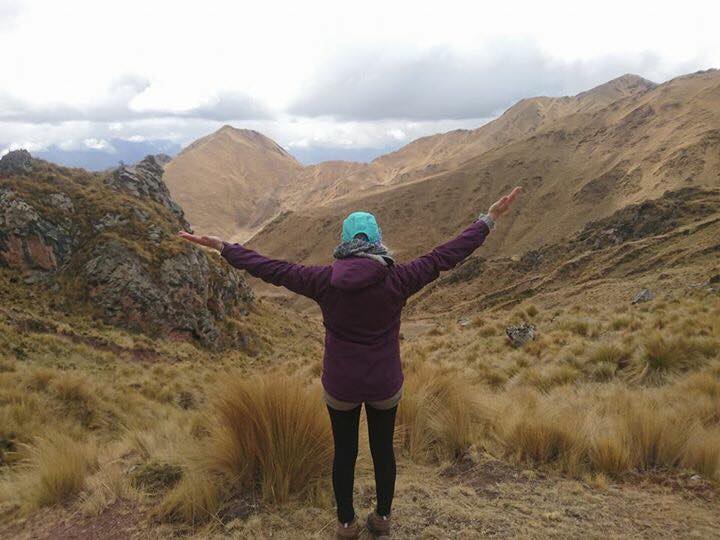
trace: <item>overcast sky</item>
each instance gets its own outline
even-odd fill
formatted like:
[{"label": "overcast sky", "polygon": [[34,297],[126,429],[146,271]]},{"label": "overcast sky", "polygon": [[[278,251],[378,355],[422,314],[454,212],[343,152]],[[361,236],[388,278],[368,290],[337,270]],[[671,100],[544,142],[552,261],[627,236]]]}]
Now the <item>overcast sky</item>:
[{"label": "overcast sky", "polygon": [[183,145],[226,124],[260,130],[294,152],[330,157],[348,150],[396,148],[419,136],[452,129],[477,127],[525,96],[573,94],[631,71],[658,83],[683,73],[720,66],[720,1],[622,2],[451,1],[282,2],[123,0],[0,0],[0,152],[11,146],[38,151],[53,145],[66,150],[112,150],[112,140],[162,140]]}]

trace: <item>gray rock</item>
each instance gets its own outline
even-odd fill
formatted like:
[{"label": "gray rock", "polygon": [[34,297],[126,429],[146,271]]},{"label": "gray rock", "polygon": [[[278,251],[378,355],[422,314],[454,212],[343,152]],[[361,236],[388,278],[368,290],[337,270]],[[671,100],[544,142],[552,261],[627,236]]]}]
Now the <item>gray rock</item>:
[{"label": "gray rock", "polygon": [[136,216],[138,220],[144,223],[148,221],[150,217],[144,210],[137,208],[133,208],[133,212],[135,216]]},{"label": "gray rock", "polygon": [[162,230],[158,226],[154,224],[150,224],[147,228],[147,236],[149,241],[156,245],[160,244],[162,237]]},{"label": "gray rock", "polygon": [[66,194],[62,193],[53,193],[48,196],[46,200],[50,205],[54,207],[70,213],[74,213],[75,209],[72,201]]},{"label": "gray rock", "polygon": [[93,228],[96,232],[100,232],[106,229],[119,226],[128,223],[128,220],[119,214],[112,213],[108,213],[103,216],[98,222],[93,224]]},{"label": "gray rock", "polygon": [[17,174],[24,174],[29,173],[32,169],[32,158],[30,154],[27,150],[21,149],[8,152],[7,154],[0,159],[0,174],[6,175]]},{"label": "gray rock", "polygon": [[641,289],[635,296],[631,303],[636,304],[646,302],[651,300],[654,298],[654,294],[648,289]]},{"label": "gray rock", "polygon": [[525,323],[518,325],[510,326],[506,328],[506,334],[512,345],[519,348],[523,346],[528,342],[534,340],[536,336],[536,327],[532,324]]},{"label": "gray rock", "polygon": [[162,178],[164,171],[162,166],[151,154],[133,166],[122,165],[108,176],[106,183],[114,189],[139,197],[149,197],[171,210],[180,221],[182,228],[189,227],[189,223],[185,219],[183,210],[176,202],[171,199],[169,191]]}]

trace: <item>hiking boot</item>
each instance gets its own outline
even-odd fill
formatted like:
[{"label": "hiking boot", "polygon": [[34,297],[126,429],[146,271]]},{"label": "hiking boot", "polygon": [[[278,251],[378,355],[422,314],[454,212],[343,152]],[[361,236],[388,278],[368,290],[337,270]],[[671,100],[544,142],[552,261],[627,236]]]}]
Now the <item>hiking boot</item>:
[{"label": "hiking boot", "polygon": [[391,525],[390,516],[381,516],[375,511],[374,511],[368,515],[367,522],[367,529],[375,540],[386,540],[390,539]]},{"label": "hiking boot", "polygon": [[359,529],[356,518],[352,522],[343,524],[343,523],[338,522],[336,533],[336,540],[355,540],[359,538]]}]

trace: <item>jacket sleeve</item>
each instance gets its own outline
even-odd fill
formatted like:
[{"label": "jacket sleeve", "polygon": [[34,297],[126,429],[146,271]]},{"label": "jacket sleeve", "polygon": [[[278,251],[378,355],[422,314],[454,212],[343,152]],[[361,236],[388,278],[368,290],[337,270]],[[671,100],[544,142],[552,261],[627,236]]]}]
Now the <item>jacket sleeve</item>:
[{"label": "jacket sleeve", "polygon": [[395,274],[406,297],[410,296],[416,293],[426,285],[438,278],[440,272],[451,269],[471,254],[482,245],[490,230],[487,223],[482,220],[478,220],[466,229],[458,236],[452,240],[437,247],[431,252],[405,264],[396,265]]},{"label": "jacket sleeve", "polygon": [[323,294],[327,288],[329,282],[331,270],[331,266],[308,266],[267,258],[254,251],[237,244],[224,243],[221,255],[234,267],[245,270],[253,276],[257,277],[268,283],[278,286],[282,286],[293,292],[310,298],[317,301]]}]

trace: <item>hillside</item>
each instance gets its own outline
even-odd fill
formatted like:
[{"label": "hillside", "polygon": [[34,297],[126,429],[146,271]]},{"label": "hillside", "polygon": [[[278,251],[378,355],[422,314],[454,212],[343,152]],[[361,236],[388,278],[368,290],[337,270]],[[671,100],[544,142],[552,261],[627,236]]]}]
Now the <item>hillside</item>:
[{"label": "hillside", "polygon": [[490,238],[485,249],[489,253],[504,255],[518,254],[565,237],[581,229],[588,222],[607,217],[624,206],[661,196],[664,191],[687,187],[718,187],[720,181],[720,71],[708,71],[678,78],[659,85],[640,85],[637,92],[625,91],[614,101],[609,101],[607,89],[598,90],[600,104],[592,108],[587,103],[593,93],[572,98],[571,113],[541,124],[531,135],[496,146],[451,168],[404,182],[345,197],[311,210],[300,209],[283,213],[253,238],[250,244],[270,254],[310,262],[326,261],[337,241],[339,223],[343,216],[356,209],[372,211],[378,216],[387,242],[400,259],[413,257],[453,235],[514,184],[526,187],[522,201]]},{"label": "hillside", "polygon": [[640,289],[647,288],[656,291],[673,291],[679,295],[684,288],[716,287],[720,280],[720,189],[708,190],[692,188],[666,192],[662,197],[625,207],[606,218],[588,223],[581,231],[568,238],[513,257],[497,257],[482,249],[420,293],[410,304],[409,313],[413,319],[431,319],[441,316],[454,316],[458,318],[499,308],[510,309],[521,302],[541,299],[547,307],[558,307],[573,303],[629,302]]}]

